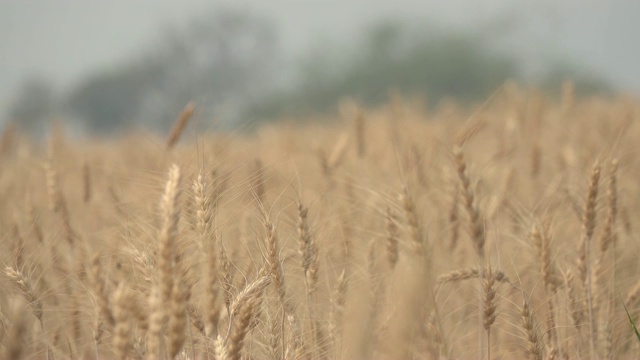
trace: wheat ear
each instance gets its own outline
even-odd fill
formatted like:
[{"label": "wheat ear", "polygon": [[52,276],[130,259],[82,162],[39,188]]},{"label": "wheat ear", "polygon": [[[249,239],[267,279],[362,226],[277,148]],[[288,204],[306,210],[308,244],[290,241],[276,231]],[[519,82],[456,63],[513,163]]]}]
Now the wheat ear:
[{"label": "wheat ear", "polygon": [[[45,334],[43,315],[43,302],[39,295],[36,285],[29,276],[25,275],[21,270],[8,266],[5,269],[5,273],[9,279],[13,281],[22,294],[34,316],[38,319],[42,333]],[[50,360],[52,356],[48,341],[47,341],[45,336],[45,342],[47,353],[47,360]]]},{"label": "wheat ear", "polygon": [[195,110],[195,106],[193,102],[189,102],[184,108],[176,120],[167,140],[166,147],[168,149],[172,149],[179,139],[189,121],[192,117]]},{"label": "wheat ear", "polygon": [[302,268],[304,273],[306,296],[307,294],[307,311],[311,330],[315,344],[319,343],[322,337],[319,321],[312,319],[312,307],[315,307],[315,292],[318,281],[318,271],[319,267],[318,248],[315,237],[310,227],[308,217],[308,209],[299,198],[297,205],[298,215],[297,227],[300,250],[300,254],[302,258]]},{"label": "wheat ear", "polygon": [[265,239],[266,257],[268,267],[272,282],[279,297],[279,299],[286,313],[292,312],[286,297],[285,282],[281,262],[279,255],[278,241],[276,229],[268,214],[263,209],[263,225],[266,231]]},{"label": "wheat ear", "polygon": [[178,165],[172,165],[169,171],[169,176],[161,202],[161,206],[162,224],[159,236],[159,246],[158,271],[159,276],[158,283],[163,302],[169,303],[173,286],[173,262],[176,251],[175,251],[178,232],[178,225],[180,217],[179,200],[181,191],[179,186],[181,177]]},{"label": "wheat ear", "polygon": [[483,312],[483,323],[487,336],[487,359],[491,359],[491,327],[495,321],[496,317],[497,301],[496,297],[497,287],[497,282],[490,265],[485,271],[483,285],[483,303],[484,307]]},{"label": "wheat ear", "polygon": [[594,301],[592,287],[592,270],[590,264],[590,256],[591,241],[596,223],[596,206],[601,169],[600,163],[596,162],[592,167],[587,194],[583,211],[582,226],[582,234],[579,246],[579,257],[577,263],[578,273],[583,284],[587,292],[587,309],[589,317],[590,339],[590,345],[591,357],[595,356],[595,344],[597,340],[597,324],[594,317]]},{"label": "wheat ear", "polygon": [[400,198],[404,211],[406,220],[410,231],[413,250],[419,255],[424,255],[425,251],[424,236],[421,223],[420,223],[415,203],[406,186],[403,186]]},{"label": "wheat ear", "polygon": [[399,258],[398,241],[398,229],[397,220],[390,206],[387,206],[386,211],[385,223],[386,235],[386,246],[387,260],[391,268],[391,269],[395,268]]},{"label": "wheat ear", "polygon": [[208,182],[204,180],[204,176],[200,173],[193,184],[194,197],[196,205],[197,227],[199,233],[205,259],[205,272],[204,276],[205,286],[205,293],[207,306],[205,312],[205,327],[206,335],[213,340],[217,337],[218,331],[218,323],[220,311],[218,284],[218,271],[217,248],[219,240],[215,229],[212,229],[215,213]]},{"label": "wheat ear", "polygon": [[543,348],[542,339],[539,333],[531,308],[528,301],[524,300],[521,309],[521,314],[522,328],[525,334],[527,341],[527,354],[530,360],[543,360]]},{"label": "wheat ear", "polygon": [[469,220],[469,230],[470,236],[477,254],[481,260],[484,263],[485,251],[484,247],[485,243],[485,235],[483,222],[478,208],[475,202],[475,198],[470,184],[470,180],[467,174],[467,167],[461,147],[456,146],[454,149],[454,154],[456,166],[456,170],[461,184],[461,189],[463,204],[466,210]]},{"label": "wheat ear", "polygon": [[228,345],[225,340],[224,345],[229,359],[239,359],[243,344],[244,338],[249,328],[250,321],[259,304],[258,300],[264,290],[269,285],[271,277],[267,276],[261,276],[243,289],[236,297],[230,307],[229,316],[229,328],[227,335]]}]

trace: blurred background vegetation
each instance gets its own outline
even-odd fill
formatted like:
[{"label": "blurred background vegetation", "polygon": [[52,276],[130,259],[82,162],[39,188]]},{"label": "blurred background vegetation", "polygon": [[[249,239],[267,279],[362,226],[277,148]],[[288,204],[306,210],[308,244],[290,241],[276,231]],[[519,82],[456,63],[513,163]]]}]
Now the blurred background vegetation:
[{"label": "blurred background vegetation", "polygon": [[98,69],[63,93],[44,78],[30,78],[20,87],[6,110],[6,118],[14,122],[23,130],[38,134],[46,131],[52,119],[66,119],[78,133],[111,134],[139,127],[167,131],[182,107],[191,99],[197,104],[200,128],[244,129],[261,122],[285,116],[297,116],[303,120],[308,113],[331,111],[343,97],[351,97],[364,104],[374,105],[387,101],[390,88],[404,95],[419,95],[426,101],[434,103],[448,97],[465,102],[482,100],[508,79],[554,92],[565,79],[573,79],[577,92],[582,94],[607,93],[613,90],[612,86],[593,72],[581,70],[579,65],[558,59],[550,59],[534,77],[522,70],[519,59],[493,43],[493,39],[484,32],[466,32],[432,27],[427,23],[419,26],[390,21],[382,21],[369,26],[359,44],[346,46],[319,41],[305,56],[293,63],[281,62],[281,37],[273,23],[266,19],[246,12],[219,10],[191,21],[189,26],[181,30],[166,30],[157,42],[134,56],[106,70]]}]

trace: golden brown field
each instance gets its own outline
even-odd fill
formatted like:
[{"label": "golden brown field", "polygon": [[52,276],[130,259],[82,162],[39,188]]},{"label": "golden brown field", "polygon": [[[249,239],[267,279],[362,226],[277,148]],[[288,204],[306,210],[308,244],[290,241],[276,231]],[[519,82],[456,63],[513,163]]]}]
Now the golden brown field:
[{"label": "golden brown field", "polygon": [[568,86],[560,99],[547,98],[537,92],[506,85],[484,103],[471,109],[451,104],[428,110],[415,101],[393,97],[386,107],[367,109],[347,105],[325,125],[281,123],[263,126],[254,134],[203,134],[167,140],[139,133],[112,140],[74,140],[57,131],[42,145],[7,130],[2,139],[0,161],[1,214],[0,351],[6,359],[490,359],[636,359],[640,351],[623,304],[637,321],[640,317],[639,225],[633,220],[640,215],[640,106],[628,99],[576,99]]}]

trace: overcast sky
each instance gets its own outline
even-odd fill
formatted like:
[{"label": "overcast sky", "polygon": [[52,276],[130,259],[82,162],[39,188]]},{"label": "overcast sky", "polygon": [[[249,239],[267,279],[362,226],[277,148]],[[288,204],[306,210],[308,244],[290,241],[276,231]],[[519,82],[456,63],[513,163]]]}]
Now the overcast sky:
[{"label": "overcast sky", "polygon": [[193,17],[222,8],[237,8],[271,19],[277,27],[286,59],[295,59],[320,42],[347,45],[357,40],[360,33],[366,26],[386,18],[415,23],[431,21],[443,27],[471,29],[486,28],[494,24],[496,34],[507,48],[534,65],[543,59],[562,58],[577,61],[609,80],[622,89],[640,93],[640,44],[636,39],[639,29],[640,0],[568,0],[564,1],[522,0],[377,1],[333,0],[314,1],[310,0],[284,1],[264,0],[246,1],[160,0],[113,0],[109,1],[87,0],[0,0],[0,108],[4,108],[21,82],[35,73],[51,81],[60,90],[65,90],[93,71],[115,66],[160,41],[164,29],[185,27]]}]

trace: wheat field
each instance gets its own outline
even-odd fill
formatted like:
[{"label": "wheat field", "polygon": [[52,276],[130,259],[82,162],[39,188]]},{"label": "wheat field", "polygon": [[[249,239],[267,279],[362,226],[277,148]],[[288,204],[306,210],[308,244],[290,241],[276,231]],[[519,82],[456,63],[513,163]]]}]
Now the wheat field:
[{"label": "wheat field", "polygon": [[640,216],[639,104],[627,98],[577,98],[568,84],[558,99],[508,83],[476,107],[448,103],[432,109],[413,99],[393,96],[386,105],[368,109],[346,101],[338,113],[302,123],[283,121],[262,126],[254,133],[190,133],[188,123],[195,107],[186,107],[168,140],[139,132],[108,140],[72,139],[59,128],[42,144],[7,128],[0,143],[0,224],[2,272],[0,279],[0,352],[5,359],[612,359],[636,359],[640,350],[624,306],[633,319],[640,319],[640,286],[636,216]]}]

